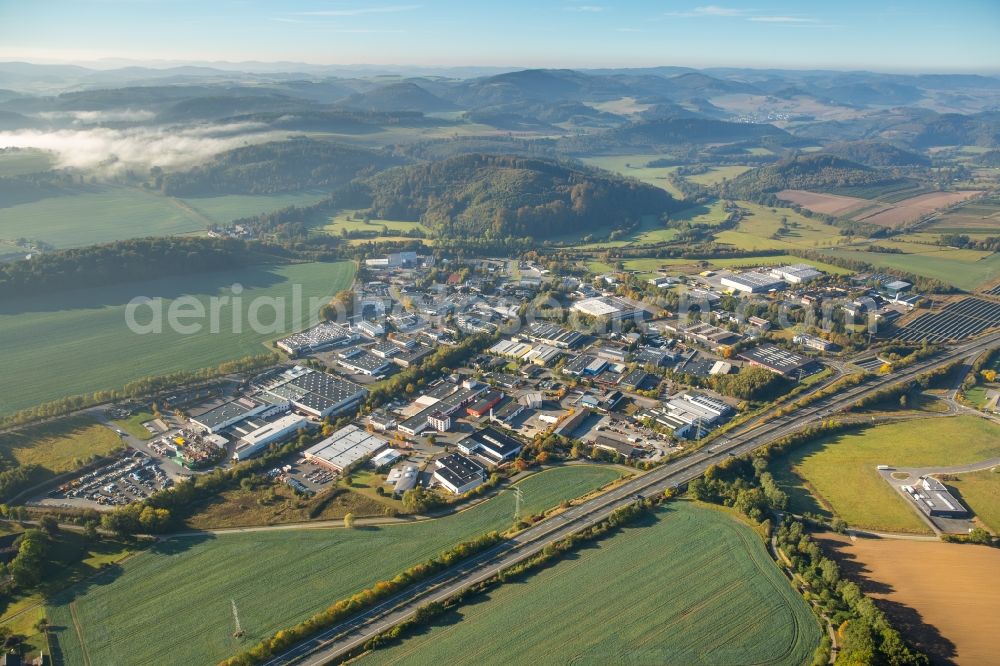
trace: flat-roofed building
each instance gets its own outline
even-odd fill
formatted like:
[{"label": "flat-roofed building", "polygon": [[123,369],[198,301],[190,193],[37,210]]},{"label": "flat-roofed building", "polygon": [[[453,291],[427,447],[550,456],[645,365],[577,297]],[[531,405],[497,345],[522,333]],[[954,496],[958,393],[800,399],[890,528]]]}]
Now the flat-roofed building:
[{"label": "flat-roofed building", "polygon": [[247,397],[241,397],[208,410],[196,416],[192,416],[189,420],[192,425],[207,433],[215,433],[246,419],[260,414],[269,408],[269,404]]},{"label": "flat-roofed building", "polygon": [[725,276],[720,279],[720,283],[724,286],[746,293],[761,293],[784,288],[786,284],[782,279],[774,277],[768,274],[755,271],[748,271],[742,273]]},{"label": "flat-roofed building", "polygon": [[463,494],[475,488],[484,483],[487,477],[487,470],[483,465],[461,454],[455,453],[435,460],[435,469],[433,478],[444,487],[454,494]]},{"label": "flat-roofed building", "polygon": [[815,362],[809,358],[773,345],[762,345],[739,353],[739,357],[754,366],[763,367],[775,373],[790,377],[808,369]]},{"label": "flat-roofed building", "polygon": [[790,284],[803,284],[823,276],[823,273],[808,264],[801,263],[778,267],[771,268],[771,275]]},{"label": "flat-roofed building", "polygon": [[614,296],[600,296],[576,301],[571,309],[596,318],[621,319],[643,314],[645,312],[625,300]]},{"label": "flat-roofed building", "polygon": [[386,441],[352,424],[340,429],[318,443],[306,449],[304,453],[305,458],[309,461],[337,472],[342,473],[367,460],[388,446]]},{"label": "flat-roofed building", "polygon": [[337,364],[355,374],[377,377],[384,375],[392,366],[392,362],[382,357],[380,357],[358,348],[355,348],[338,354]]},{"label": "flat-roofed building", "polygon": [[350,342],[355,340],[359,337],[347,328],[334,322],[325,322],[302,332],[294,334],[277,342],[277,346],[293,357]]},{"label": "flat-roofed building", "polygon": [[584,337],[581,333],[553,324],[542,322],[536,322],[529,326],[524,335],[538,342],[564,349],[569,349],[577,346],[583,341]]},{"label": "flat-roofed building", "polygon": [[630,459],[639,457],[642,452],[642,450],[627,442],[606,436],[602,434],[596,437],[592,444],[592,446],[600,450],[606,450],[624,457]]},{"label": "flat-roofed building", "polygon": [[296,366],[285,371],[262,387],[253,397],[276,404],[284,402],[319,419],[344,413],[359,405],[367,394],[367,390],[348,380],[300,366]]},{"label": "flat-roofed building", "polygon": [[513,459],[522,450],[523,445],[519,440],[492,427],[487,427],[471,434],[457,443],[458,449],[467,454],[478,453],[498,464]]},{"label": "flat-roofed building", "polygon": [[307,426],[308,418],[295,414],[288,414],[272,422],[262,426],[242,436],[238,441],[232,457],[236,460],[244,460],[255,455],[271,444],[277,442]]},{"label": "flat-roofed building", "polygon": [[932,517],[952,518],[959,519],[969,517],[969,512],[958,499],[951,494],[947,487],[934,477],[925,476],[914,486],[902,486],[902,488],[923,513]]}]

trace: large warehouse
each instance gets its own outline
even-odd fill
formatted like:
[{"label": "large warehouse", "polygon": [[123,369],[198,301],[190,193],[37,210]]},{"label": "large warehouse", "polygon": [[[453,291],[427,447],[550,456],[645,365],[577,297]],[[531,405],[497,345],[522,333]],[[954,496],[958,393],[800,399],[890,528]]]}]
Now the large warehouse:
[{"label": "large warehouse", "polygon": [[318,418],[341,414],[357,406],[367,396],[367,391],[359,385],[341,378],[300,366],[296,366],[283,372],[274,380],[262,388],[255,397],[275,404],[282,403],[292,406]]},{"label": "large warehouse", "polygon": [[572,309],[597,318],[605,317],[612,320],[632,317],[643,312],[624,299],[612,296],[602,296],[580,300],[574,303]]},{"label": "large warehouse", "polygon": [[720,279],[720,283],[725,287],[729,287],[735,290],[747,293],[762,293],[783,288],[787,285],[783,280],[764,273],[753,271],[747,271],[747,272],[725,276]]},{"label": "large warehouse", "polygon": [[232,457],[237,460],[244,460],[255,455],[272,443],[276,442],[308,425],[308,418],[295,414],[289,414],[248,433],[239,439]]},{"label": "large warehouse", "polygon": [[387,447],[386,441],[354,425],[348,425],[304,451],[304,456],[309,461],[340,473],[355,467]]}]

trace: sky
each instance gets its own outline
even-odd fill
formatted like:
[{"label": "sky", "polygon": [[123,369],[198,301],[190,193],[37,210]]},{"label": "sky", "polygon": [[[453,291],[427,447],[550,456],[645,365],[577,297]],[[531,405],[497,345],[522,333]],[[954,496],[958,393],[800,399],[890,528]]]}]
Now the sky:
[{"label": "sky", "polygon": [[323,64],[538,67],[712,66],[853,69],[880,71],[952,71],[1000,73],[1000,0],[899,0],[893,4],[867,0],[767,0],[713,4],[672,0],[502,0],[42,0],[0,0],[0,59],[85,64],[104,59],[124,59],[144,62],[283,61]]}]

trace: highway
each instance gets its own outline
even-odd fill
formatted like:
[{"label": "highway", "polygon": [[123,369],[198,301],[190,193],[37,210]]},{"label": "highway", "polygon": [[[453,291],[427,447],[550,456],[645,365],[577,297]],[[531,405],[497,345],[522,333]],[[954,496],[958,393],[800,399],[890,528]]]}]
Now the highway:
[{"label": "highway", "polygon": [[934,356],[888,375],[875,377],[860,385],[823,398],[790,414],[766,420],[767,413],[740,426],[703,449],[630,480],[606,493],[571,508],[522,532],[493,548],[462,562],[433,578],[416,584],[378,605],[299,644],[265,663],[269,666],[296,664],[316,665],[330,663],[358,648],[374,636],[410,618],[418,608],[434,601],[442,601],[470,586],[487,579],[499,572],[540,552],[546,545],[601,521],[615,510],[632,502],[639,496],[649,496],[684,484],[700,475],[709,467],[729,457],[744,454],[786,435],[822,421],[859,399],[889,386],[911,379],[922,373],[942,367],[955,360],[969,357],[1000,344],[1000,331],[950,348]]}]

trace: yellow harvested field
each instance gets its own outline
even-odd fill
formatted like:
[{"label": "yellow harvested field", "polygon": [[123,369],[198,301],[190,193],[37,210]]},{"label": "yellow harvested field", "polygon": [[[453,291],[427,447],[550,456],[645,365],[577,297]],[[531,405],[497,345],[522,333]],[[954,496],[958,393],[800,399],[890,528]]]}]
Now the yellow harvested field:
[{"label": "yellow harvested field", "polygon": [[937,663],[976,664],[996,663],[997,655],[995,642],[1000,606],[1000,548],[928,541],[881,539],[852,539],[842,536],[823,535],[821,542],[840,562],[844,573],[859,582],[906,636]]}]

